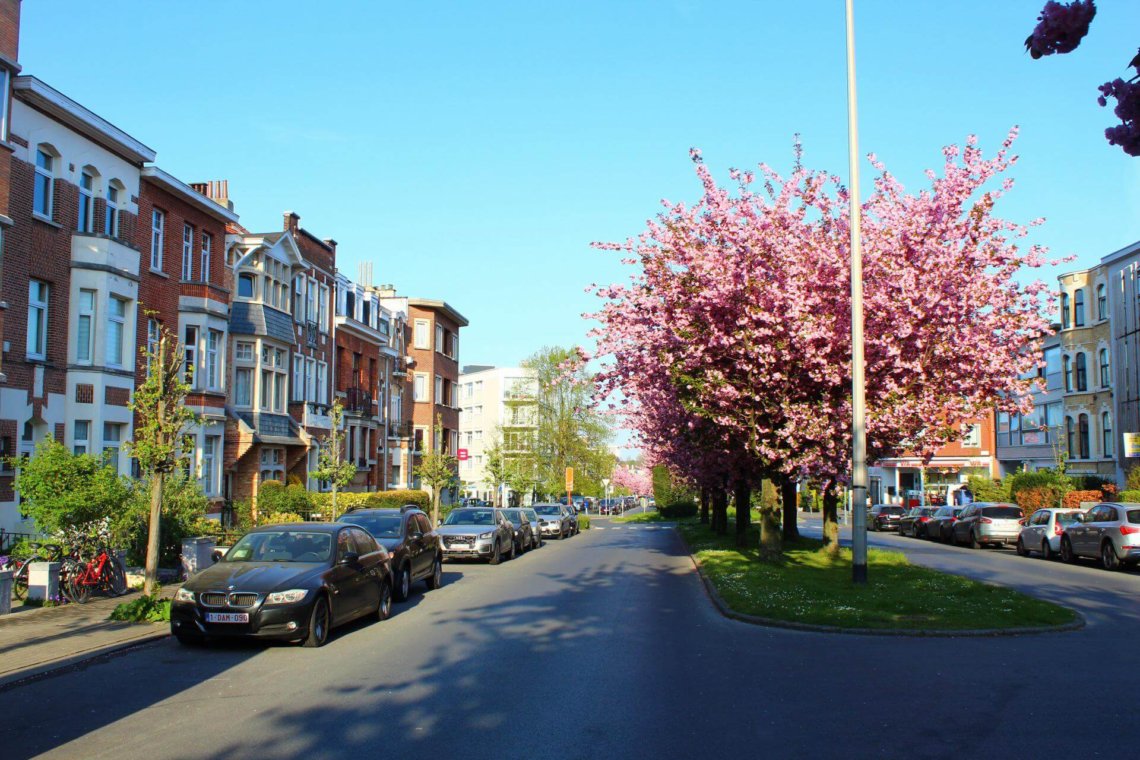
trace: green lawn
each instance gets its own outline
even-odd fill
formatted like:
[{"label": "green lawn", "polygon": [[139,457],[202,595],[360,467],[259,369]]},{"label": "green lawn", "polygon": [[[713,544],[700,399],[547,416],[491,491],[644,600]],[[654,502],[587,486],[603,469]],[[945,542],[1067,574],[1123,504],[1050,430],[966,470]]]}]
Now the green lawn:
[{"label": "green lawn", "polygon": [[676,520],[662,517],[658,511],[654,510],[653,511],[621,516],[612,518],[609,522],[616,523],[645,523],[668,522],[676,522]]},{"label": "green lawn", "polygon": [[785,547],[785,561],[779,565],[759,561],[756,530],[751,531],[748,550],[735,548],[733,534],[719,538],[693,519],[679,522],[682,534],[724,601],[737,612],[785,621],[851,628],[894,629],[991,629],[1057,625],[1071,622],[1077,618],[1072,610],[1004,588],[913,565],[899,552],[870,549],[868,563],[869,584],[859,588],[851,584],[851,553],[845,548],[835,560],[820,551],[821,541],[805,538]]}]

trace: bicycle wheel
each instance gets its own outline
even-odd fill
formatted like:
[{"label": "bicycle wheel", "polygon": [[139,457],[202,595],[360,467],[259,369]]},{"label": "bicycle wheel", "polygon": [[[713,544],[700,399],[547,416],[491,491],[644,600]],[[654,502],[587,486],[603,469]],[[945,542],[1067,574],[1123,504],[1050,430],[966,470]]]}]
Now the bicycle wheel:
[{"label": "bicycle wheel", "polygon": [[127,590],[127,581],[125,571],[123,567],[117,559],[112,558],[107,563],[104,573],[107,579],[106,583],[109,594],[115,597],[123,595]]},{"label": "bicycle wheel", "polygon": [[60,591],[67,598],[75,603],[82,604],[88,600],[92,587],[84,582],[87,569],[87,565],[72,559],[68,559],[62,564],[60,576]]},{"label": "bicycle wheel", "polygon": [[28,590],[28,578],[30,570],[29,565],[31,561],[25,561],[23,565],[16,571],[13,577],[13,596],[17,599],[22,601],[26,599]]}]

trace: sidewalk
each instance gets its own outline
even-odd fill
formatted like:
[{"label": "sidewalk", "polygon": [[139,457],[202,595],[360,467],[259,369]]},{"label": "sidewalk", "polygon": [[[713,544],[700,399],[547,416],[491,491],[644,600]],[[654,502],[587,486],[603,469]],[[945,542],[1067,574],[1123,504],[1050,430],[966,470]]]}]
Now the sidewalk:
[{"label": "sidewalk", "polygon": [[[119,598],[93,597],[86,605],[66,604],[58,607],[27,609],[0,617],[0,690],[22,680],[80,663],[86,660],[146,641],[167,636],[170,632],[168,623],[140,624],[108,621],[108,616],[119,603],[137,598],[140,592],[132,591]],[[162,587],[163,597],[173,596],[179,584]]]}]

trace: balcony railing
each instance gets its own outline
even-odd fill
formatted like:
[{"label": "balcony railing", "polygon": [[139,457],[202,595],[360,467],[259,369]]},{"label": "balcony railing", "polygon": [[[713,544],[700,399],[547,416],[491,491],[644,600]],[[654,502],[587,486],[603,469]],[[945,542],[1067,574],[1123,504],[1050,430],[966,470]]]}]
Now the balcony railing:
[{"label": "balcony railing", "polygon": [[389,435],[398,438],[412,438],[414,425],[411,420],[405,420],[390,426],[389,431],[390,431]]},{"label": "balcony railing", "polygon": [[409,365],[405,358],[395,359],[392,371],[392,375],[395,377],[407,377],[409,370]]},{"label": "balcony railing", "polygon": [[348,411],[371,414],[373,410],[373,397],[369,390],[358,387],[351,387],[346,390],[345,405],[345,409]]},{"label": "balcony railing", "polygon": [[319,343],[319,325],[315,322],[309,322],[305,323],[305,337],[306,345],[311,348],[317,348]]}]

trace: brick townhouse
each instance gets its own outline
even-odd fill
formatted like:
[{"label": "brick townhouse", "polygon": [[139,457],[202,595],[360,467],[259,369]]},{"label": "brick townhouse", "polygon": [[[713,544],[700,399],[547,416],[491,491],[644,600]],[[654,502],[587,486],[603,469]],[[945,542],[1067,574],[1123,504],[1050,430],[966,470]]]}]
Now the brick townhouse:
[{"label": "brick townhouse", "polygon": [[[9,207],[11,166],[14,147],[9,141],[9,134],[11,107],[11,81],[20,71],[18,60],[20,0],[0,0],[0,279],[4,273],[4,239],[6,232],[13,224]],[[0,350],[0,388],[6,380],[4,373],[4,352]],[[0,299],[0,335],[2,335],[6,305]]]},{"label": "brick townhouse", "polygon": [[352,485],[361,490],[377,490],[383,487],[382,454],[385,450],[382,414],[385,406],[382,394],[386,362],[380,351],[387,346],[390,323],[380,306],[378,296],[365,285],[352,282],[342,274],[338,274],[336,294],[335,366],[336,394],[341,397],[345,412],[345,458],[357,466],[357,475]]}]

